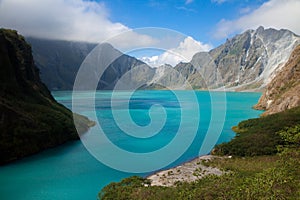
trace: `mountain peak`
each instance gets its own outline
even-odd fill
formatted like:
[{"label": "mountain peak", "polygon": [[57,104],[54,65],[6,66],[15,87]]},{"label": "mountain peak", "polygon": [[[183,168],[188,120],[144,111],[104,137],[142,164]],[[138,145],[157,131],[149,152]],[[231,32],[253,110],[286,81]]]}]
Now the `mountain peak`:
[{"label": "mountain peak", "polygon": [[[296,45],[300,44],[300,37],[288,30],[283,29],[278,30],[261,26],[254,30],[248,30],[229,39],[223,44],[218,47],[207,52],[196,53],[189,63],[180,63],[173,68],[169,67],[159,67],[159,69],[152,69],[144,63],[117,50],[111,44],[105,43],[99,45],[93,50],[100,50],[101,58],[104,63],[112,63],[110,68],[103,74],[102,85],[98,89],[111,89],[124,73],[126,73],[137,66],[145,66],[144,70],[139,70],[142,74],[134,76],[136,79],[147,80],[151,83],[156,82],[153,80],[158,80],[167,84],[176,83],[176,75],[173,69],[177,70],[185,76],[186,80],[191,81],[196,84],[196,88],[219,88],[224,86],[229,90],[260,90],[267,85],[288,59],[290,54]],[[66,50],[67,54],[60,52],[60,48],[55,47],[51,50],[44,51],[43,49],[34,54],[43,75],[52,76],[46,82],[50,88],[68,89],[72,86],[76,73],[81,62],[71,63],[70,67],[65,64],[64,60],[71,58],[80,58],[84,59],[87,54],[81,52],[81,50],[73,52],[74,48]],[[69,87],[53,87],[53,82],[57,85],[66,85]],[[197,77],[199,73],[203,78],[201,80]],[[99,60],[99,53],[94,57]],[[69,56],[75,53],[80,56]],[[33,50],[37,45],[32,45]],[[68,81],[68,84],[60,84],[65,82]],[[42,55],[46,59],[40,59]],[[65,72],[61,74],[56,74],[59,72]],[[112,62],[117,57],[116,62]],[[150,81],[151,77],[155,79]],[[154,75],[156,72],[159,76]],[[70,72],[69,68],[73,69]],[[202,84],[204,79],[205,84]],[[169,68],[171,70],[164,70]],[[58,79],[60,80],[52,81]]]},{"label": "mountain peak", "polygon": [[117,50],[109,43],[105,43],[107,42],[99,44],[103,49],[112,50]]},{"label": "mountain peak", "polygon": [[265,29],[263,26],[259,26],[256,30],[257,33],[263,32]]},{"label": "mountain peak", "polygon": [[271,28],[265,29],[262,25],[255,30],[248,30],[229,39],[222,45],[212,50],[206,55],[199,53],[195,54],[191,62],[194,66],[198,68],[203,76],[212,88],[217,88],[223,86],[230,90],[246,90],[261,89],[267,85],[275,75],[276,71],[281,69],[281,68],[287,61],[294,47],[300,44],[300,37],[288,30],[278,30]]},{"label": "mountain peak", "polygon": [[120,51],[114,48],[111,44],[107,43],[99,43],[101,44],[97,45],[93,51],[97,51],[99,54],[103,55],[102,58],[109,57],[113,57],[117,58],[123,55],[124,54]]}]

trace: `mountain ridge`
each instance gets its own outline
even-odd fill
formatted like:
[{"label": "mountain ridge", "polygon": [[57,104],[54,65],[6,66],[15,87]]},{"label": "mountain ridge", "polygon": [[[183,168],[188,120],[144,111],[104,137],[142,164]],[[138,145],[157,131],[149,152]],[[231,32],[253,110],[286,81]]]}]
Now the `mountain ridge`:
[{"label": "mountain ridge", "polygon": [[[31,44],[33,51],[33,56],[36,63],[41,72],[41,77],[50,90],[72,90],[77,73],[81,65],[88,55],[94,51],[107,51],[106,54],[117,55],[116,58],[107,68],[100,79],[97,89],[109,90],[113,88],[118,80],[126,73],[135,67],[143,65],[143,69],[150,74],[148,75],[140,69],[140,76],[146,76],[146,80],[149,81],[154,75],[154,69],[147,65],[143,62],[131,56],[125,54],[114,48],[111,44],[105,43],[99,44],[99,45],[91,43],[78,42],[55,40],[46,40],[29,37],[25,39]],[[94,68],[90,73],[90,77],[95,78],[91,75],[98,69]],[[134,81],[139,81],[137,76]],[[101,68],[105,66],[97,66]],[[102,55],[102,59],[105,59]]]},{"label": "mountain ridge", "polygon": [[27,37],[26,40],[31,46],[32,48],[34,60],[37,66],[40,70],[41,78],[50,90],[69,90],[73,88],[74,81],[77,73],[78,69],[85,58],[96,45],[92,43],[78,42],[58,40],[43,39],[39,38]]},{"label": "mountain ridge", "polygon": [[[202,81],[202,84],[194,85],[194,88],[207,89],[221,89],[238,91],[257,90],[262,90],[271,80],[275,76],[276,72],[280,70],[287,61],[292,51],[296,45],[300,44],[300,37],[290,31],[285,29],[277,30],[270,28],[265,30],[262,26],[254,30],[248,30],[229,39],[223,44],[207,52],[200,52],[195,54],[190,62],[186,63],[180,63],[174,67],[176,69],[181,68],[191,68],[191,64],[197,71],[197,72],[201,77],[198,76],[198,83]],[[194,70],[192,73],[181,71],[188,82],[191,75],[195,74]],[[172,81],[176,83],[176,78]]]},{"label": "mountain ridge", "polygon": [[[156,68],[152,68],[143,62],[135,58],[119,52],[120,56],[114,61],[101,78],[97,89],[113,89],[117,81],[125,74],[135,68],[131,74],[133,83],[139,83],[142,81],[144,85],[141,89],[163,89],[167,87],[171,89],[205,89],[237,91],[262,91],[287,61],[294,47],[300,44],[300,37],[288,30],[284,29],[278,30],[270,28],[266,29],[259,27],[255,30],[248,30],[229,39],[223,44],[207,52],[197,52],[189,63],[178,63],[175,67],[171,68],[166,65]],[[33,48],[33,54],[38,66],[41,71],[41,76],[43,80],[51,90],[71,90],[78,70],[82,62],[85,58],[96,46],[95,44],[74,43],[72,47],[78,48],[77,51],[71,48],[71,42],[62,42],[64,47],[61,53],[58,44],[52,46],[50,45],[52,53],[48,54],[47,45],[41,47],[35,39],[29,38]],[[112,52],[119,51],[111,46],[108,50]],[[65,52],[76,55],[64,57]],[[72,62],[71,57],[77,58]]]}]

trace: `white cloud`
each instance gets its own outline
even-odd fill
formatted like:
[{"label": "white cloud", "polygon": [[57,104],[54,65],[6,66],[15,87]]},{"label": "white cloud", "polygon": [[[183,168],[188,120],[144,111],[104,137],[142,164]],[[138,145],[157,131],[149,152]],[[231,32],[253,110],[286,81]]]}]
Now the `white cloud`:
[{"label": "white cloud", "polygon": [[173,48],[166,51],[160,55],[158,55],[150,57],[145,57],[139,58],[151,66],[156,67],[158,67],[164,64],[169,64],[173,66],[174,66],[180,62],[189,62],[192,58],[195,53],[203,51],[209,51],[212,47],[211,45],[202,43],[193,39],[191,36],[187,37],[182,41],[179,44],[176,48]]},{"label": "white cloud", "polygon": [[250,12],[251,12],[251,7],[244,7],[243,9],[242,7],[239,11],[240,14],[246,14]]},{"label": "white cloud", "polygon": [[189,4],[193,2],[195,0],[186,0],[185,3],[185,4]]},{"label": "white cloud", "polygon": [[[129,31],[129,28],[120,23],[110,21],[108,11],[103,3],[94,2],[82,0],[23,0],[0,0],[0,24],[2,27],[16,29],[22,34],[26,36],[32,36],[44,38],[70,40],[96,42],[100,42],[125,31]],[[120,47],[133,44],[138,45],[148,45],[155,41],[150,39],[150,37],[132,32],[126,35],[130,36],[119,42]]]},{"label": "white cloud", "polygon": [[222,4],[223,3],[229,0],[211,0],[212,3]]},{"label": "white cloud", "polygon": [[198,12],[194,9],[185,7],[186,6],[179,6],[174,8],[176,8],[176,9],[184,11],[197,13]]},{"label": "white cloud", "polygon": [[283,28],[288,29],[296,33],[296,34],[300,34],[300,25],[299,21],[300,15],[300,0],[270,0],[251,12],[235,20],[226,20],[224,19],[219,22],[215,35],[216,38],[224,38],[229,36],[229,35],[238,31],[244,31],[248,29],[254,29],[261,25],[267,28],[274,28],[279,29]]}]

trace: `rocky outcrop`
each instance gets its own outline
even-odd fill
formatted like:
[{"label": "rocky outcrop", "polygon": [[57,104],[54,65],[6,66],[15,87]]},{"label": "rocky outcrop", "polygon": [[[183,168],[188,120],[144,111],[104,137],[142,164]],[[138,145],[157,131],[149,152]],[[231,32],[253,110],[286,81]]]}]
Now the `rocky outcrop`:
[{"label": "rocky outcrop", "polygon": [[[234,90],[238,91],[243,90],[260,90],[266,86],[287,61],[294,47],[300,44],[300,37],[287,30],[264,29],[262,26],[255,30],[249,30],[232,38],[227,40],[224,44],[208,52],[202,52],[195,54],[189,63],[179,63],[175,68],[194,88],[205,89],[216,89],[222,87],[228,90]],[[161,77],[168,77],[168,80],[174,82],[175,77],[168,75],[164,75]],[[171,85],[171,83],[167,83],[166,84]]]},{"label": "rocky outcrop", "polygon": [[276,113],[295,107],[300,106],[300,44],[294,50],[291,55],[288,61],[276,75],[273,79],[267,86],[257,105],[254,106],[257,109],[267,110],[262,115],[267,115]]},{"label": "rocky outcrop", "polygon": [[234,90],[244,90],[259,89],[265,87],[276,73],[287,61],[292,51],[296,45],[300,43],[300,37],[287,30],[264,29],[262,26],[255,30],[249,30],[226,41],[226,43],[217,48],[210,51],[209,53],[214,62],[219,73],[214,82],[217,82],[217,85],[223,84],[226,88]]},{"label": "rocky outcrop", "polygon": [[[131,75],[131,80],[136,86],[143,81],[144,85],[142,88],[153,89],[162,89],[166,87],[173,89],[214,89],[225,88],[226,90],[243,91],[261,91],[272,79],[287,61],[292,51],[300,42],[300,37],[288,30],[276,30],[271,28],[267,29],[260,27],[255,30],[249,30],[230,39],[218,47],[208,52],[200,52],[194,55],[192,59],[189,63],[180,63],[173,67],[166,65],[156,68],[151,68],[143,62],[135,58],[122,53],[111,46],[107,44],[99,48],[105,49],[107,55],[119,54],[119,58],[115,59],[103,74],[101,78],[97,89],[113,89],[118,80],[126,73],[132,71]],[[97,44],[61,41],[56,41],[28,38],[33,48],[33,53],[35,61],[41,72],[41,78],[51,90],[68,90],[72,89],[77,72],[81,64],[86,57]],[[104,66],[98,66],[99,69]]]},{"label": "rocky outcrop", "polygon": [[[31,47],[27,44],[22,36],[18,35],[16,31],[0,29],[0,123],[0,164],[6,163],[40,151],[63,143],[67,141],[77,139],[78,135],[74,125],[72,112],[56,102],[47,88],[41,81],[39,75],[39,70],[35,66],[31,52]],[[90,122],[87,118],[77,115],[76,119],[79,124],[78,128],[80,133],[87,131]]]}]

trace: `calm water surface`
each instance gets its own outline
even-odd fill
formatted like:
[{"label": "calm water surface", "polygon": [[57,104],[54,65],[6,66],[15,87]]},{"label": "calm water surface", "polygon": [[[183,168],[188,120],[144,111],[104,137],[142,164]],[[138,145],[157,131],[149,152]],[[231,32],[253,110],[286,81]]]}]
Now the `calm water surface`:
[{"label": "calm water surface", "polygon": [[[68,200],[97,199],[97,193],[107,184],[113,181],[118,181],[126,177],[136,174],[117,171],[101,163],[91,156],[79,140],[74,142],[70,142],[60,147],[48,150],[36,155],[5,166],[0,167],[0,200]],[[159,134],[147,139],[134,138],[126,134],[119,129],[117,124],[113,119],[112,111],[110,102],[111,92],[107,91],[97,91],[95,100],[97,117],[106,135],[113,143],[121,148],[126,150],[140,153],[158,150],[169,143],[174,137],[180,125],[180,120],[182,103],[188,106],[184,107],[193,113],[194,104],[197,103],[200,108],[200,120],[198,132],[193,142],[185,153],[178,159],[167,167],[171,167],[187,161],[197,156],[211,119],[211,97],[209,92],[200,91],[196,93],[198,102],[192,102],[188,97],[189,91],[181,91],[183,95],[187,94],[183,102],[178,102],[175,95],[171,92],[167,91],[137,91],[130,99],[129,108],[124,107],[126,92],[117,92],[118,105],[114,109],[120,110],[119,114],[122,118],[122,111],[129,111],[134,122],[141,126],[145,126],[151,122],[149,115],[149,108],[153,105],[159,104],[165,108],[167,119],[165,124]],[[218,110],[218,104],[226,104],[226,120],[221,135],[218,140],[218,143],[229,141],[234,135],[231,127],[238,124],[242,120],[258,117],[261,112],[250,109],[258,100],[262,93],[238,93],[228,92],[226,95],[226,102],[221,99],[213,102]],[[72,105],[72,92],[68,91],[62,91],[58,92],[53,92],[54,97],[61,103],[71,109]],[[80,113],[88,116],[91,115],[91,108],[87,105],[81,108]],[[87,92],[83,92],[75,98],[91,98],[91,93]],[[219,92],[213,92],[215,99],[223,94]],[[93,127],[88,134],[92,134],[95,130]],[[105,149],[105,144],[99,147]],[[152,162],[159,162],[158,159]],[[153,116],[156,116],[154,111]]]}]

